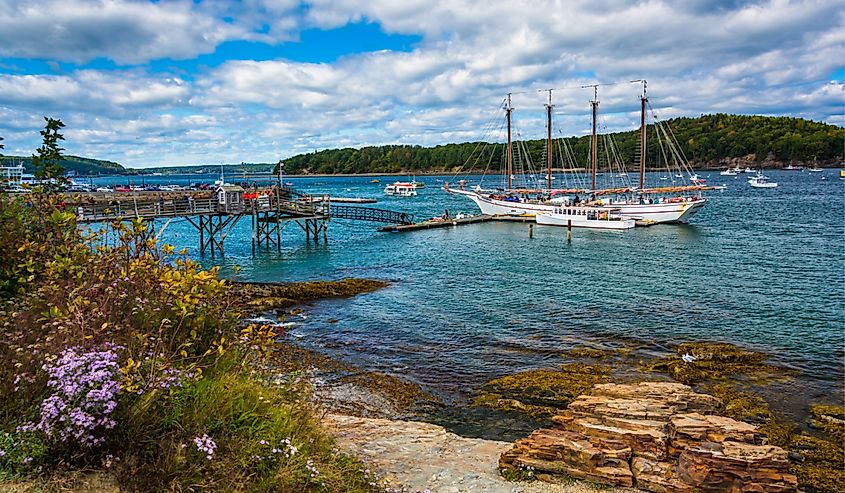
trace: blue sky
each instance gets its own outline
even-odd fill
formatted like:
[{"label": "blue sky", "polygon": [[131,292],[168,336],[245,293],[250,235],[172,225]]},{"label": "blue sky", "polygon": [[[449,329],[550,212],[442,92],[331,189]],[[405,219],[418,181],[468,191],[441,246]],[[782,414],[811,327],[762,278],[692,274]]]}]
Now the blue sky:
[{"label": "blue sky", "polygon": [[[483,132],[506,93],[514,93],[515,116],[521,137],[542,135],[544,88],[554,88],[557,132],[567,136],[587,133],[590,93],[579,86],[647,78],[650,99],[660,119],[716,112],[794,116],[844,125],[845,12],[839,0],[789,1],[663,1],[581,0],[532,2],[448,0],[246,0],[239,2],[164,0],[155,2],[124,0],[0,0],[0,136],[5,137],[5,154],[28,155],[37,147],[44,115],[64,120],[67,153],[113,160],[132,167],[225,162],[271,162],[314,149],[399,143],[429,145],[496,137]],[[599,88],[603,128],[618,130],[637,126],[637,84],[607,84]]]}]

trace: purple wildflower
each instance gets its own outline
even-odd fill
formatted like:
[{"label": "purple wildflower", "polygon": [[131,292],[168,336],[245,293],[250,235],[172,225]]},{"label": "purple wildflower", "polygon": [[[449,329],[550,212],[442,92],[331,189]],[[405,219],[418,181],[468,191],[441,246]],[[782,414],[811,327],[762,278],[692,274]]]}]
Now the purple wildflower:
[{"label": "purple wildflower", "polygon": [[206,434],[204,434],[200,437],[195,437],[193,440],[198,452],[205,453],[208,460],[211,460],[218,445]]},{"label": "purple wildflower", "polygon": [[103,431],[113,429],[117,423],[110,417],[117,406],[117,397],[120,390],[120,374],[116,351],[121,348],[108,343],[103,350],[85,350],[79,347],[66,348],[56,360],[42,366],[49,377],[47,385],[52,389],[52,393],[41,404],[40,421],[33,427],[62,442],[92,447],[104,442]]}]

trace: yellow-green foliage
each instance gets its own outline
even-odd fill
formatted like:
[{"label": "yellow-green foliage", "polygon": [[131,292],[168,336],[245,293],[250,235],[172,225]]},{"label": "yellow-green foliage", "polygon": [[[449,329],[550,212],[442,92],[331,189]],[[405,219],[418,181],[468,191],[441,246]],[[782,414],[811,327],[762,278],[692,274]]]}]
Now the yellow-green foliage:
[{"label": "yellow-green foliage", "polygon": [[[721,380],[737,375],[743,375],[761,379],[777,377],[784,377],[790,373],[784,369],[763,362],[768,358],[765,354],[742,349],[728,343],[703,343],[686,343],[679,345],[676,351],[677,355],[659,358],[648,363],[644,366],[644,370],[665,373],[669,374],[675,380],[689,385],[693,385],[703,382]],[[696,360],[689,363],[682,360],[681,356],[686,354],[693,356]]]},{"label": "yellow-green foliage", "polygon": [[557,370],[531,370],[494,379],[482,386],[480,393],[474,401],[474,405],[509,410],[515,410],[535,415],[554,414],[555,409],[563,409],[576,397],[589,391],[595,384],[608,381],[610,373],[609,367],[598,365],[589,365],[581,363],[564,364]]}]

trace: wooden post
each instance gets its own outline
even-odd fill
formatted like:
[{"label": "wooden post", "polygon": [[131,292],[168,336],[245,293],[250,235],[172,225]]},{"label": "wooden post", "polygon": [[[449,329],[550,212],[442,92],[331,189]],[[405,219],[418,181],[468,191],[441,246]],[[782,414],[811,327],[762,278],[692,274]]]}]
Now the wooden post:
[{"label": "wooden post", "polygon": [[199,224],[199,229],[200,249],[200,253],[203,254],[205,253],[204,230],[204,216],[198,216]]},{"label": "wooden post", "polygon": [[529,238],[533,238],[533,234],[534,232],[533,227],[534,229],[534,224],[530,223],[529,224]]},{"label": "wooden post", "polygon": [[567,241],[570,242],[571,242],[572,238],[572,223],[571,218],[569,221],[568,219],[567,232]]},{"label": "wooden post", "polygon": [[[277,253],[281,253],[281,223],[279,220],[278,214],[275,217],[276,222],[275,223],[276,241],[277,249]],[[269,243],[269,232],[268,234],[268,245]]]}]

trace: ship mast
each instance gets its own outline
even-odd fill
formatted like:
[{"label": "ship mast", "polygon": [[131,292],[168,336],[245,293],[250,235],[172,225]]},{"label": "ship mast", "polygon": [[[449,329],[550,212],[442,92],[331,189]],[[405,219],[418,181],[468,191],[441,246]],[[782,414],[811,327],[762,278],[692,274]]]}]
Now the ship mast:
[{"label": "ship mast", "polygon": [[641,99],[641,116],[640,139],[640,166],[639,189],[641,194],[644,187],[645,182],[646,144],[646,105],[648,101],[646,94],[647,81],[642,79],[643,89]]},{"label": "ship mast", "polygon": [[597,92],[598,84],[586,85],[581,87],[592,87],[594,90],[594,97],[591,101],[592,111],[592,122],[591,145],[591,165],[592,187],[592,191],[596,190],[597,158],[597,136],[596,129],[597,111],[599,104],[597,97]]},{"label": "ship mast", "polygon": [[552,101],[552,93],[553,89],[548,89],[548,102],[546,106],[547,112],[547,186],[549,193],[551,193],[552,187],[552,164],[553,160],[552,147],[552,112],[553,108]]},{"label": "ship mast", "polygon": [[507,93],[507,100],[506,114],[507,120],[507,189],[509,192],[512,188],[512,177],[513,167],[512,152],[511,129],[511,115],[512,111],[511,100],[511,93]]}]

